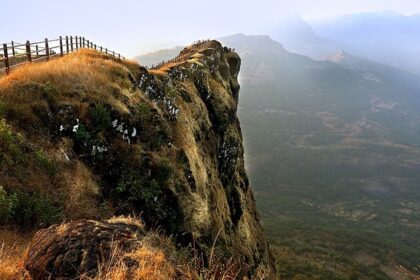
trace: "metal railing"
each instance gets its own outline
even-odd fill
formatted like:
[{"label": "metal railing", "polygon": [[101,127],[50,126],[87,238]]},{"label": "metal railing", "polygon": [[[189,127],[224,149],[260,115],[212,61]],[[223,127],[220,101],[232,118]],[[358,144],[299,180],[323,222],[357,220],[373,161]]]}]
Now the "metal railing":
[{"label": "metal railing", "polygon": [[11,43],[4,43],[2,47],[2,52],[0,54],[0,73],[9,73],[12,69],[24,64],[38,61],[47,60],[47,61],[55,57],[60,57],[83,48],[95,49],[97,51],[113,56],[113,58],[120,60],[126,58],[120,54],[98,45],[80,36],[60,36],[59,38],[50,40],[47,37],[44,41],[34,42],[26,41],[26,43],[20,43],[12,41]]}]

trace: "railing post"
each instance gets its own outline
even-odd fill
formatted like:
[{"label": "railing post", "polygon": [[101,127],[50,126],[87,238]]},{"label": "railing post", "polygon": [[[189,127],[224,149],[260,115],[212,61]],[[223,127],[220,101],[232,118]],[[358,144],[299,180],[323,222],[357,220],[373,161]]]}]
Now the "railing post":
[{"label": "railing post", "polygon": [[71,52],[73,52],[73,38],[74,37],[70,36],[70,44]]},{"label": "railing post", "polygon": [[32,61],[31,52],[30,42],[28,41],[26,41],[26,53],[28,61],[30,62]]},{"label": "railing post", "polygon": [[11,41],[12,51],[13,56],[15,56],[15,52],[14,41]]},{"label": "railing post", "polygon": [[3,44],[3,49],[5,61],[6,73],[9,74],[10,70],[9,58],[8,55],[7,44]]},{"label": "railing post", "polygon": [[87,48],[90,48],[90,43],[88,39],[87,42]]},{"label": "railing post", "polygon": [[100,47],[100,51],[102,54],[103,50],[103,47],[101,45]]},{"label": "railing post", "polygon": [[60,36],[59,39],[60,47],[60,51],[62,57],[64,55],[63,50],[63,45],[62,36]]},{"label": "railing post", "polygon": [[107,55],[108,53],[108,51],[106,47],[105,52]]},{"label": "railing post", "polygon": [[75,40],[76,52],[78,49],[78,38],[76,35]]},{"label": "railing post", "polygon": [[97,47],[95,43],[94,47],[96,51],[97,49]]},{"label": "railing post", "polygon": [[121,56],[122,55],[118,54],[118,57],[121,61]]},{"label": "railing post", "polygon": [[50,52],[48,40],[49,39],[45,38],[45,48],[46,52],[47,60],[48,61],[50,57]]},{"label": "railing post", "polygon": [[84,46],[83,41],[81,36],[79,36],[80,48],[84,48]]},{"label": "railing post", "polygon": [[85,44],[85,37],[82,38],[83,43],[83,47],[87,46]]},{"label": "railing post", "polygon": [[39,48],[37,44],[36,46],[36,55],[38,58],[39,54]]},{"label": "railing post", "polygon": [[112,54],[115,59],[115,54],[113,50]]},{"label": "railing post", "polygon": [[66,37],[66,51],[68,55],[69,51],[69,40],[67,39],[69,39],[67,35]]}]

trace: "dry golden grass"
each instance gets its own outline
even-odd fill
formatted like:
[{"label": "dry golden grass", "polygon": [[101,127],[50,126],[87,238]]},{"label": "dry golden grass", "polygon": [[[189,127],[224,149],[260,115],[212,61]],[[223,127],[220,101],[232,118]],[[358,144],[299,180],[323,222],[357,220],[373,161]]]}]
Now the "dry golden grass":
[{"label": "dry golden grass", "polygon": [[97,183],[97,179],[87,167],[80,160],[75,160],[68,164],[68,167],[60,173],[60,177],[55,186],[61,190],[65,195],[64,215],[69,219],[82,219],[80,218],[88,219],[97,218],[99,213],[97,204],[99,193],[99,187]]},{"label": "dry golden grass", "polygon": [[128,111],[121,100],[129,97],[129,90],[131,87],[126,78],[129,72],[128,65],[132,68],[136,66],[132,63],[119,63],[109,58],[109,56],[103,55],[91,50],[83,49],[79,51],[51,61],[24,65],[12,71],[10,75],[0,78],[0,102],[7,104],[25,104],[30,98],[32,105],[38,101],[45,105],[45,97],[39,88],[50,90],[53,96],[55,92],[61,93],[54,96],[59,101],[66,101],[67,105],[73,103],[78,105],[83,98],[92,101],[108,102],[123,111]]},{"label": "dry golden grass", "polygon": [[[214,243],[208,264],[204,265],[203,258],[193,248],[191,252],[179,253],[175,248],[171,239],[163,236],[155,232],[150,232],[144,238],[137,248],[133,251],[126,253],[122,252],[119,247],[115,245],[107,262],[98,267],[98,273],[96,277],[92,278],[83,275],[79,276],[81,280],[170,280],[174,279],[185,280],[239,280],[240,266],[233,258],[224,259],[215,254]],[[0,280],[32,280],[28,273],[24,267],[24,261],[27,250],[32,234],[23,234],[5,230],[0,230]],[[107,221],[117,223],[122,222],[136,224],[138,225],[142,223],[135,217],[114,217]],[[133,261],[126,263],[128,258]],[[261,277],[256,279],[266,279]]]},{"label": "dry golden grass", "polygon": [[[239,265],[235,262],[233,258],[228,259],[224,259],[211,255],[208,266],[203,265],[204,263],[203,259],[197,255],[191,258],[184,256],[177,256],[164,246],[168,243],[168,239],[164,237],[158,237],[163,243],[159,249],[146,238],[142,245],[132,252],[125,254],[121,253],[118,248],[114,248],[113,252],[107,263],[98,268],[98,274],[94,279],[82,276],[81,280],[176,280],[237,280],[240,272]],[[124,262],[125,258],[129,258],[138,264],[131,267]],[[150,239],[155,239],[157,235],[152,233]]]},{"label": "dry golden grass", "polygon": [[[153,248],[147,245],[143,245],[132,252],[125,254],[120,251],[118,247],[115,247],[107,263],[99,267],[97,276],[94,278],[90,278],[85,276],[81,276],[81,280],[165,280],[176,279],[176,272],[174,264],[169,261],[164,251],[160,249]],[[123,260],[128,257],[129,258],[138,264],[133,267],[128,266]]]},{"label": "dry golden grass", "polygon": [[121,63],[125,65],[135,77],[137,77],[139,76],[141,72],[141,68],[139,66],[138,62],[134,60],[125,60],[121,62]]},{"label": "dry golden grass", "polygon": [[31,280],[28,274],[24,268],[24,257],[26,254],[27,247],[30,239],[29,235],[22,235],[18,233],[12,231],[4,230],[0,230],[0,280]]},{"label": "dry golden grass", "polygon": [[[161,235],[157,232],[149,232],[134,251],[123,253],[118,246],[114,246],[111,254],[107,262],[98,267],[98,275],[93,279],[82,275],[82,280],[169,280],[173,279],[188,280],[236,280],[239,273],[238,264],[233,261],[233,257],[227,260],[220,258],[216,255],[214,250],[216,241],[213,243],[212,252],[209,258],[208,266],[205,266],[202,257],[194,249],[190,252],[184,252],[180,254],[176,249],[171,239]],[[141,221],[135,217],[130,217],[120,216],[109,219],[108,222],[113,222],[117,223],[121,222],[141,225]],[[127,264],[126,259],[130,259],[131,266]]]}]

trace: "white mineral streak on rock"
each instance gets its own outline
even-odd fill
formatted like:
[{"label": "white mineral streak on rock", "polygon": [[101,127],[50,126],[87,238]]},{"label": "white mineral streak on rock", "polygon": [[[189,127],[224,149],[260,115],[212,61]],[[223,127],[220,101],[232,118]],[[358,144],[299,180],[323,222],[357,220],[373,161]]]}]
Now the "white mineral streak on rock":
[{"label": "white mineral streak on rock", "polygon": [[76,132],[77,132],[77,131],[79,127],[79,119],[78,118],[76,119],[77,123],[74,127],[73,125],[73,130],[71,131]]},{"label": "white mineral streak on rock", "polygon": [[108,148],[105,146],[95,146],[95,144],[92,148],[92,155],[95,155],[98,151],[98,153],[102,153],[108,151]]}]

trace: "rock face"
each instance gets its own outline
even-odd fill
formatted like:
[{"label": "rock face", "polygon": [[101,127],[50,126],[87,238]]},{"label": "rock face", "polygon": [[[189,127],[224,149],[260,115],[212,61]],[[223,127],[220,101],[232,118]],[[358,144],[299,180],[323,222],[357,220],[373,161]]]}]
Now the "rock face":
[{"label": "rock face", "polygon": [[[111,205],[108,211],[114,214],[141,214],[147,228],[159,228],[167,234],[172,235],[179,245],[193,244],[208,256],[214,242],[216,252],[222,255],[234,257],[242,265],[241,274],[252,276],[260,270],[272,270],[274,266],[256,209],[253,193],[245,171],[241,130],[236,114],[239,95],[238,75],[241,63],[239,55],[215,41],[208,41],[185,48],[177,62],[165,65],[156,70],[148,70],[138,66],[129,65],[117,73],[113,83],[119,83],[121,89],[112,93],[113,99],[98,101],[83,93],[83,99],[68,101],[75,94],[71,91],[64,100],[57,100],[61,96],[55,93],[53,103],[48,98],[48,112],[43,112],[47,117],[44,125],[48,127],[52,141],[56,147],[66,139],[65,153],[70,162],[77,157],[98,179],[101,200]],[[60,229],[56,226],[50,229],[42,231],[36,236],[27,265],[35,275],[57,266],[54,271],[63,273],[72,268],[56,265],[66,258],[87,259],[80,262],[88,269],[92,263],[87,260],[98,252],[94,250],[82,256],[77,251],[83,244],[95,241],[85,234],[60,236],[56,232]],[[106,236],[115,231],[131,240],[129,227],[115,229],[115,225],[76,222],[67,225],[82,233],[97,229]],[[65,245],[75,249],[68,255],[60,255]],[[45,252],[52,252],[52,256],[41,257]]]},{"label": "rock face", "polygon": [[191,235],[204,251],[208,252],[210,245],[217,238],[218,249],[223,252],[238,256],[242,263],[247,265],[251,275],[261,266],[271,267],[268,247],[255,206],[254,196],[245,172],[241,128],[236,114],[239,94],[238,75],[241,63],[239,56],[216,41],[210,41],[182,50],[181,55],[191,58],[183,62],[164,67],[165,75],[161,76],[156,73],[145,73],[139,77],[139,87],[151,98],[159,98],[159,94],[172,87],[182,98],[176,101],[177,112],[174,133],[173,146],[178,156],[178,164],[182,164],[182,172],[179,176],[180,182],[173,190],[177,199],[182,216],[182,230]]},{"label": "rock face", "polygon": [[43,230],[38,231],[33,239],[27,258],[25,262],[25,266],[33,279],[76,279],[79,274],[89,277],[94,277],[98,266],[109,261],[114,249],[118,247],[122,250],[129,251],[137,246],[144,234],[144,230],[140,225],[127,223],[127,221],[105,221],[103,222],[84,220],[59,225],[55,225]]}]

